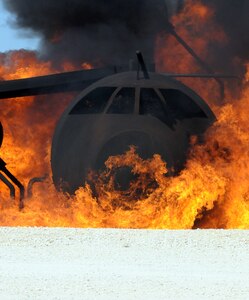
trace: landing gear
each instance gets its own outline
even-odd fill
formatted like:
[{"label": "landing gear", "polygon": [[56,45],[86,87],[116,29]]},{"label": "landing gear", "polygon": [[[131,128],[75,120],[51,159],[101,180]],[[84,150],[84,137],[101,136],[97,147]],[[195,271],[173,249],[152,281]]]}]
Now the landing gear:
[{"label": "landing gear", "polygon": [[[6,163],[0,158],[0,173],[0,180],[9,188],[10,192],[10,196],[11,198],[15,198],[16,195],[15,190],[15,184],[19,189],[20,193],[19,200],[19,208],[20,210],[24,208],[24,201],[25,189],[24,187],[20,182],[6,167]],[[14,184],[14,185],[12,184],[13,182]]]},{"label": "landing gear", "polygon": [[[16,177],[6,168],[6,164],[5,161],[0,158],[0,181],[2,181],[8,188],[10,192],[10,197],[14,199],[16,195],[15,185],[18,187],[20,192],[19,207],[20,210],[24,208],[24,202],[25,189],[24,187]],[[1,148],[3,137],[3,128],[1,122],[0,123],[0,146]]]}]

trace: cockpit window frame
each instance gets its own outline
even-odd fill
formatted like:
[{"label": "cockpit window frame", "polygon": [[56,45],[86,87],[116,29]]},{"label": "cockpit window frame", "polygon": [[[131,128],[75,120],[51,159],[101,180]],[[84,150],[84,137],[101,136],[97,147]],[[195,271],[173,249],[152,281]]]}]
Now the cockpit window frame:
[{"label": "cockpit window frame", "polygon": [[117,87],[115,91],[113,93],[109,99],[105,108],[102,113],[103,114],[107,114],[107,112],[112,104],[114,100],[114,99],[121,90],[123,87]]},{"label": "cockpit window frame", "polygon": [[[197,118],[204,118],[204,119],[208,118],[208,116],[206,112],[200,104],[195,101],[195,99],[194,99],[183,91],[179,89],[175,89],[171,88],[165,89],[159,88],[158,91],[162,96],[163,102],[165,102],[166,106],[167,107],[169,112],[172,112],[171,104],[170,104],[168,99],[167,101],[167,97],[169,99],[168,95],[164,95],[162,91],[175,91],[180,94],[178,95],[182,95],[186,98],[185,102],[189,101],[190,104],[195,106],[198,107],[199,111],[199,117],[195,111],[193,116],[187,116],[187,113],[183,118],[183,116],[179,119],[179,117],[175,117],[177,118],[175,119],[182,120]],[[202,113],[202,117],[201,115]]]},{"label": "cockpit window frame", "polygon": [[160,91],[159,88],[154,88],[154,90],[161,101],[162,104],[164,109],[165,109],[165,112],[168,113],[168,108],[167,103]]},{"label": "cockpit window frame", "polygon": [[[113,102],[115,98],[118,94],[118,93],[124,89],[130,89],[134,90],[135,99],[134,100],[133,110],[132,113],[126,114],[128,113],[119,114],[122,115],[128,115],[139,114],[139,108],[138,106],[138,110],[136,106],[139,101],[139,98],[137,100],[137,96],[138,98],[139,96],[138,91],[141,88],[137,87],[132,87],[122,86],[118,87],[117,88],[113,93],[109,100],[108,101],[106,106],[102,113],[102,114],[111,115],[116,115],[112,113],[108,113],[108,111],[113,103]],[[136,112],[137,110],[137,114]]]},{"label": "cockpit window frame", "polygon": [[[79,98],[75,104],[70,107],[69,115],[88,115],[103,114],[106,108],[106,106],[109,102],[113,95],[114,94],[116,93],[117,87],[113,86],[101,86],[99,87],[98,87],[89,91],[89,92],[84,94],[84,96],[79,95]],[[102,101],[102,109],[92,112],[93,107],[95,107],[95,111],[98,106],[95,102],[90,100],[90,102],[94,104],[96,106],[88,107],[84,107],[86,101],[91,94],[92,97],[92,94],[97,92],[102,89],[112,89],[112,90],[109,96],[104,99],[102,98],[100,104]],[[82,105],[87,111],[88,112],[82,111],[82,110]],[[96,100],[98,98],[97,96]],[[90,109],[90,113],[89,111]]]},{"label": "cockpit window frame", "polygon": [[[158,99],[160,102],[164,111],[164,113],[166,116],[168,111],[166,102],[163,97],[159,90],[159,88],[147,87],[139,87],[139,97],[138,114],[141,116],[145,116],[140,112],[141,106],[141,91],[142,89],[153,90],[153,91],[158,98]],[[155,118],[161,122],[165,124],[165,123],[156,116],[152,114],[150,115],[146,115]]]}]

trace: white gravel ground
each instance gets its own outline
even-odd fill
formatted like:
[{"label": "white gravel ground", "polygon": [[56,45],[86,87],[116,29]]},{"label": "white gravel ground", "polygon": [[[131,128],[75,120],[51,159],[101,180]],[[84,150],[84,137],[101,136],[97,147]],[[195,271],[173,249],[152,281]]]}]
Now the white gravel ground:
[{"label": "white gravel ground", "polygon": [[0,230],[0,299],[30,299],[34,300],[39,299],[126,299],[152,299],[191,299],[249,299],[249,231],[231,231],[209,230],[183,231],[169,231],[94,229],[31,228],[2,228]]}]

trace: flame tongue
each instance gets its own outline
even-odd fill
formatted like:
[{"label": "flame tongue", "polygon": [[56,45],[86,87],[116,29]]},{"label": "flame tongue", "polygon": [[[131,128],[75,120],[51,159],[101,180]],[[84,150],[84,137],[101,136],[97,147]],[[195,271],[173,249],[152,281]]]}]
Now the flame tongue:
[{"label": "flame tongue", "polygon": [[[95,199],[89,185],[82,187],[71,197],[56,191],[51,181],[50,161],[50,147],[52,134],[57,120],[71,99],[70,95],[50,96],[50,101],[42,96],[18,100],[1,100],[0,119],[3,123],[5,136],[1,150],[1,156],[8,163],[8,167],[26,186],[30,178],[49,173],[50,177],[43,183],[35,185],[33,197],[27,201],[23,211],[18,211],[18,204],[10,199],[7,188],[1,183],[0,201],[0,225],[17,226],[57,226],[90,227],[149,228],[166,228],[183,229],[196,227],[209,228],[249,228],[249,187],[248,183],[249,163],[249,127],[248,123],[249,89],[248,82],[245,83],[240,96],[232,102],[220,107],[215,106],[215,101],[210,102],[216,113],[218,120],[208,132],[203,145],[193,144],[186,168],[176,177],[167,177],[167,167],[158,154],[148,160],[143,160],[138,156],[133,148],[123,155],[109,158],[106,163],[107,170],[95,180],[95,187],[99,197]],[[228,42],[222,29],[211,21],[215,13],[199,1],[188,1],[182,13],[174,19],[175,25],[182,24],[182,35],[193,44],[193,48],[207,57],[208,44],[210,40],[223,44]],[[40,62],[34,53],[25,51],[0,54],[0,77],[4,79],[14,79],[57,72],[49,62]],[[159,67],[169,69],[171,63],[180,62],[185,55],[170,39],[170,46],[175,59],[170,59],[169,51],[162,47],[166,39],[159,37],[156,60]],[[115,170],[124,166],[129,167],[136,176],[128,190],[123,191],[115,189],[113,177]],[[178,64],[181,72],[198,70],[190,58]],[[198,82],[198,90],[213,95],[214,88]],[[196,27],[204,28],[209,23],[214,24],[200,36]],[[74,64],[68,61],[60,68],[74,70]],[[187,28],[196,29],[196,35],[191,35]],[[87,63],[82,62],[82,66],[89,68]]]}]

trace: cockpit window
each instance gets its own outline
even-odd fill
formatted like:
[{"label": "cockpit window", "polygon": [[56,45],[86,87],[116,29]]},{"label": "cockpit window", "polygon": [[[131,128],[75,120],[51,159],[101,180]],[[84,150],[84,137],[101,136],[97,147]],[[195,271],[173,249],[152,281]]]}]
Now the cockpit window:
[{"label": "cockpit window", "polygon": [[106,106],[109,99],[116,89],[115,87],[101,87],[95,89],[81,99],[74,107],[71,111],[70,114],[95,114],[103,112],[103,111]]},{"label": "cockpit window", "polygon": [[160,91],[163,96],[165,100],[170,113],[174,119],[183,120],[181,119],[198,118],[207,118],[207,116],[199,106],[188,96],[182,92],[178,90],[170,89],[160,89]]},{"label": "cockpit window", "polygon": [[155,117],[167,124],[169,123],[168,113],[167,112],[161,100],[157,94],[154,89],[144,88],[141,89],[140,98],[140,114],[145,115],[150,115]]},{"label": "cockpit window", "polygon": [[107,109],[107,114],[132,114],[134,110],[135,96],[135,89],[133,88],[122,88],[117,94],[114,98],[108,110]]}]

